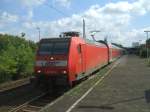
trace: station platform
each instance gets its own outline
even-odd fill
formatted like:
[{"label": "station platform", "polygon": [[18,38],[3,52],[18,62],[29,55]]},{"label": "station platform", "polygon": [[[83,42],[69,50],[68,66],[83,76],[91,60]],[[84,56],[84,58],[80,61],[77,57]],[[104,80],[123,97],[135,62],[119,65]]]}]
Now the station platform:
[{"label": "station platform", "polygon": [[[100,82],[83,98],[79,101],[74,102],[67,107],[68,108],[63,108],[63,106],[61,105],[55,107],[55,110],[53,107],[53,112],[61,111],[62,112],[150,112],[150,67],[147,66],[146,61],[145,59],[140,59],[140,58],[136,56],[131,55],[129,56],[124,56],[118,60],[119,64],[109,72],[109,74]],[[64,104],[65,106],[65,102],[70,99],[66,99],[66,101],[64,99]]]},{"label": "station platform", "polygon": [[110,73],[108,77],[106,77],[100,86],[98,85],[75,107],[72,111],[73,112],[122,112],[150,112],[150,68],[146,66],[146,61],[135,56],[124,56],[120,61],[116,68],[113,69]]}]

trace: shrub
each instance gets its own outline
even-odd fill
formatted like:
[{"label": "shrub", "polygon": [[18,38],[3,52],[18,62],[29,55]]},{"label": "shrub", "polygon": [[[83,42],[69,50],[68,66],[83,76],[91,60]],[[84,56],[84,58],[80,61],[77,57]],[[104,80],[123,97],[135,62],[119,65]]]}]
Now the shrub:
[{"label": "shrub", "polygon": [[33,72],[34,54],[35,54],[36,44],[34,42],[25,40],[25,39],[16,36],[8,35],[1,35],[0,33],[0,82],[2,82],[7,81],[11,79],[15,79],[15,80],[22,77],[26,77],[32,74]]},{"label": "shrub", "polygon": [[[147,58],[147,50],[146,48],[141,48],[140,51],[140,57],[143,58]],[[148,53],[150,56],[150,48],[148,51],[149,51]]]}]

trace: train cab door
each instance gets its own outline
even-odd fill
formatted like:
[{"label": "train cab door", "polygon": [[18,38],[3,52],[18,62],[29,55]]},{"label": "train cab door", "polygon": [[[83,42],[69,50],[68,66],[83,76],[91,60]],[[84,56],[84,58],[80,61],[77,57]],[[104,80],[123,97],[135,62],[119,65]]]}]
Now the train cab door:
[{"label": "train cab door", "polygon": [[[85,45],[83,44],[78,44],[77,48],[78,54],[78,58],[76,66],[77,73],[81,74],[85,73]],[[82,76],[80,77],[79,75],[80,79]]]},{"label": "train cab door", "polygon": [[82,72],[82,58],[81,49],[81,45],[79,43],[77,46],[77,53],[76,57],[77,55],[77,60],[75,60],[76,62],[76,70],[77,74],[81,74]]},{"label": "train cab door", "polygon": [[80,44],[81,48],[81,59],[82,69],[82,73],[85,73],[86,71],[86,44]]}]

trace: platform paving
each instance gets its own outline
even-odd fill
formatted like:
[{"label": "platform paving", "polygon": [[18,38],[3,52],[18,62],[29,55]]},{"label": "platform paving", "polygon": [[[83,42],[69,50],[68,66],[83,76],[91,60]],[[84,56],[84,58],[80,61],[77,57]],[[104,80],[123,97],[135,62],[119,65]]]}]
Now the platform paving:
[{"label": "platform paving", "polygon": [[125,56],[120,60],[120,64],[109,74],[109,76],[104,79],[102,83],[97,85],[93,90],[93,91],[86,96],[71,112],[150,112],[150,67],[146,66],[146,61],[143,59],[141,59],[136,56]]},{"label": "platform paving", "polygon": [[[124,56],[114,63],[119,62],[119,64],[97,85],[93,88],[91,92],[75,105],[74,104],[77,100],[81,98],[82,94],[80,97],[65,95],[61,100],[49,107],[44,109],[45,110],[41,112],[150,112],[150,67],[147,66],[146,61],[145,59],[140,59],[140,58],[136,56],[131,55],[129,56]],[[74,107],[68,111],[69,108],[74,105]]]}]

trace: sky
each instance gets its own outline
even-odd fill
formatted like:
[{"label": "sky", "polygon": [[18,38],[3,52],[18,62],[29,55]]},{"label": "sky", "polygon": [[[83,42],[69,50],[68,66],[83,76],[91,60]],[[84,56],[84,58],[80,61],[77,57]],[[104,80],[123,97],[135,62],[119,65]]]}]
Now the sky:
[{"label": "sky", "polygon": [[40,28],[41,38],[48,38],[57,37],[61,32],[68,31],[78,31],[82,33],[82,22],[84,17],[86,25],[86,38],[90,39],[92,40],[91,36],[90,31],[96,30],[100,31],[94,36],[98,40],[103,40],[107,37],[108,41],[111,42],[121,44],[125,46],[131,46],[133,42],[145,43],[146,38],[146,34],[143,32],[146,30],[150,30],[150,0],[0,0],[0,33],[5,34],[21,35],[22,31],[26,34],[25,38],[35,41],[39,41],[38,32],[38,27]]}]

